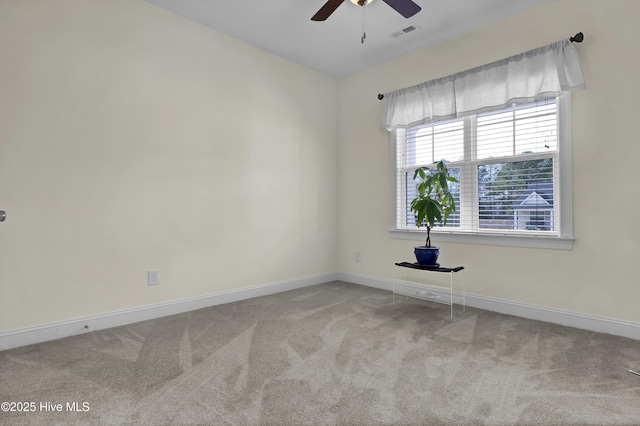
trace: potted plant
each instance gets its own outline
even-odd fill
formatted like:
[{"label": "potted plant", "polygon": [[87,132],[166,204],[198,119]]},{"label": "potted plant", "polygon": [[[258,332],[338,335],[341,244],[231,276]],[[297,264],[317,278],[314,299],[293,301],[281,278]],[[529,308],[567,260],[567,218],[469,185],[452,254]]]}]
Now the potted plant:
[{"label": "potted plant", "polygon": [[425,166],[417,169],[414,174],[414,182],[419,176],[421,181],[418,187],[418,195],[412,200],[410,208],[415,215],[416,223],[418,227],[426,226],[427,230],[426,245],[414,247],[414,252],[419,265],[432,265],[436,266],[440,248],[431,246],[430,232],[437,222],[445,226],[450,214],[456,210],[455,201],[449,189],[449,182],[459,182],[456,178],[449,175],[447,167],[443,161],[439,161],[432,167]]}]

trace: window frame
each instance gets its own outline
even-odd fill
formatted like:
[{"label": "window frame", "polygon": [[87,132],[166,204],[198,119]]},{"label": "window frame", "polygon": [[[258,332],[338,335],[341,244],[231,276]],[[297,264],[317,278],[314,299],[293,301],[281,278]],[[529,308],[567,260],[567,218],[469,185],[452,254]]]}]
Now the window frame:
[{"label": "window frame", "polygon": [[[560,228],[557,235],[543,235],[521,234],[513,232],[505,233],[498,230],[464,231],[446,227],[436,227],[431,230],[431,237],[436,243],[440,242],[539,248],[572,250],[574,238],[573,234],[572,165],[571,104],[571,93],[564,93],[557,98],[558,136],[558,149],[557,158],[559,163],[558,180],[559,210]],[[392,239],[424,240],[426,231],[422,229],[398,229],[397,224],[398,204],[397,192],[398,184],[397,180],[399,175],[397,165],[397,129],[390,132],[390,184],[391,192],[390,213],[391,223],[389,229]],[[473,202],[478,203],[477,189],[469,187],[465,189],[473,192]],[[471,147],[465,144],[465,156],[470,155]],[[473,186],[473,182],[461,182],[461,185],[468,185]],[[465,125],[465,131],[472,131]]]}]

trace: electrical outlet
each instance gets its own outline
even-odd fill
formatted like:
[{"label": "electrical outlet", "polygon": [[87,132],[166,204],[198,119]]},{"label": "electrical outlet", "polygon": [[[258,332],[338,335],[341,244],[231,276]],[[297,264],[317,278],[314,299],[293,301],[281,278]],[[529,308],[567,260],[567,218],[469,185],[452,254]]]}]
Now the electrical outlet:
[{"label": "electrical outlet", "polygon": [[355,252],[355,254],[354,258],[356,262],[361,262],[362,256],[361,250],[360,252],[359,250]]},{"label": "electrical outlet", "polygon": [[148,286],[157,285],[159,284],[159,271],[157,270],[149,270],[147,276],[148,280]]}]

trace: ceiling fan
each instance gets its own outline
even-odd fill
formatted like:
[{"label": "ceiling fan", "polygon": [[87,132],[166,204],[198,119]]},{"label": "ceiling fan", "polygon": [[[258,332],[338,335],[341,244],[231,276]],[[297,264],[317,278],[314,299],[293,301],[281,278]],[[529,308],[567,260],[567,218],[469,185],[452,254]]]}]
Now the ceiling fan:
[{"label": "ceiling fan", "polygon": [[[420,11],[422,8],[411,0],[382,0],[386,3],[403,16],[403,17],[408,18],[414,15]],[[328,0],[311,19],[313,21],[325,21],[345,0]],[[350,0],[351,2],[360,6],[365,6],[373,0]]]}]

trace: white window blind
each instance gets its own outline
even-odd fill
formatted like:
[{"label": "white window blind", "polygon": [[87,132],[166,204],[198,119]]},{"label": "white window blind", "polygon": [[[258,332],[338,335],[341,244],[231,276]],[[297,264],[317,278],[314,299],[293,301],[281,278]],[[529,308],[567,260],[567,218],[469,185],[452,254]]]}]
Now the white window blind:
[{"label": "white window blind", "polygon": [[435,121],[397,130],[396,229],[415,229],[415,218],[409,207],[412,199],[416,196],[418,183],[413,180],[414,171],[419,167],[432,165],[436,161],[445,160],[450,173],[460,181],[451,187],[458,210],[450,216],[445,229],[440,231],[476,233],[487,232],[506,234],[543,235],[558,236],[560,227],[559,179],[560,171],[558,129],[558,103],[555,97],[538,101],[512,105],[507,109],[450,120]]}]

